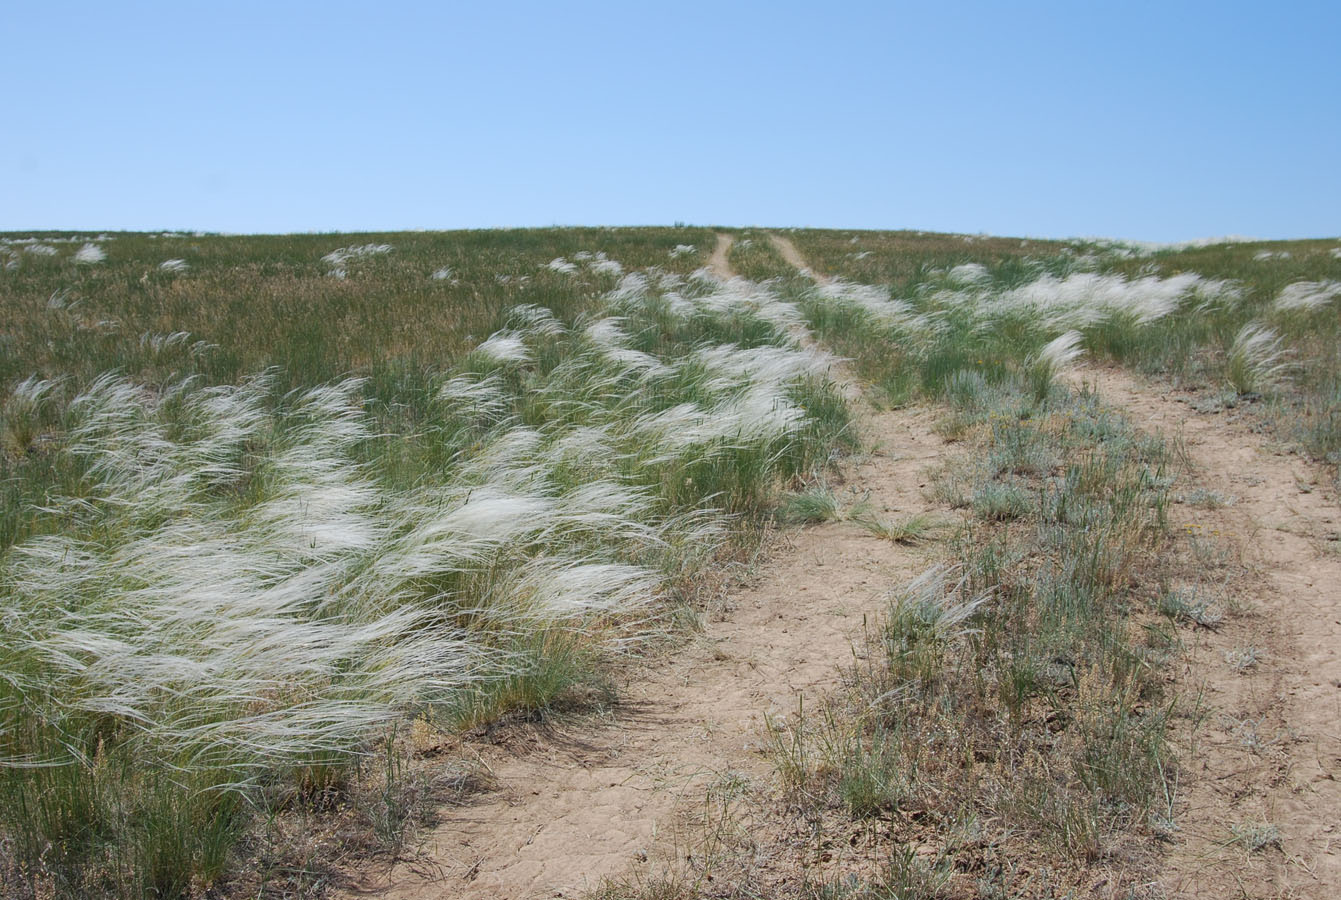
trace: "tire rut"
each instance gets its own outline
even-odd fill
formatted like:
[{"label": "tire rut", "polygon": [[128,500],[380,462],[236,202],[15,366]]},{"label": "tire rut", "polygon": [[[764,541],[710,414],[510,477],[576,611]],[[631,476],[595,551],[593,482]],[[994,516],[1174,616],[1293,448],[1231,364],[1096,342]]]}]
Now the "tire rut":
[{"label": "tire rut", "polygon": [[1341,881],[1341,781],[1341,557],[1337,553],[1339,510],[1334,492],[1313,464],[1272,445],[1243,418],[1197,412],[1188,401],[1116,369],[1090,370],[1083,375],[1108,401],[1126,409],[1136,425],[1181,438],[1202,488],[1216,491],[1214,504],[1189,502],[1173,508],[1171,521],[1186,534],[1206,581],[1220,580],[1226,606],[1238,609],[1213,628],[1197,628],[1186,636],[1187,658],[1179,693],[1201,704],[1202,723],[1185,736],[1181,764],[1190,777],[1177,810],[1175,839],[1164,882],[1171,895],[1187,897],[1272,896],[1331,898]]},{"label": "tire rut", "polygon": [[730,265],[729,258],[730,251],[735,239],[727,233],[717,233],[716,242],[709,259],[707,267],[712,274],[723,280],[730,280],[736,276]]}]

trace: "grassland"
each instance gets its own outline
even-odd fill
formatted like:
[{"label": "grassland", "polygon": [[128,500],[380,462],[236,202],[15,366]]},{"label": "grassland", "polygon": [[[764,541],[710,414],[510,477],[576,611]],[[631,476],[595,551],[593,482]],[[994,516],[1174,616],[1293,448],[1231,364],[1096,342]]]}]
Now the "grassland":
[{"label": "grassland", "polygon": [[[749,522],[760,521],[774,485],[822,465],[845,439],[846,410],[826,380],[827,357],[798,347],[787,331],[800,314],[767,293],[676,273],[693,267],[692,234],[672,230],[616,236],[580,233],[277,239],[266,262],[258,239],[114,237],[99,262],[76,261],[86,242],[20,244],[6,273],[10,386],[4,408],[4,594],[2,818],[21,882],[68,896],[179,896],[218,880],[251,821],[293,804],[328,804],[357,774],[370,752],[412,720],[451,730],[544,710],[589,675],[600,656],[663,629],[668,606]],[[630,275],[601,246],[659,267]]]},{"label": "grassland", "polygon": [[[185,897],[229,882],[265,823],[296,809],[319,814],[362,794],[369,772],[380,773],[376,829],[394,843],[410,814],[393,789],[405,729],[460,731],[548,711],[600,676],[603,660],[664,632],[720,558],[772,517],[819,522],[839,513],[816,479],[852,441],[852,405],[835,386],[827,348],[846,358],[880,404],[939,403],[946,433],[976,450],[937,482],[946,504],[966,511],[938,575],[896,588],[870,660],[822,727],[779,747],[779,774],[796,792],[861,819],[923,794],[955,798],[961,827],[988,816],[1008,821],[1041,847],[1086,862],[1120,839],[1154,841],[1171,770],[1161,643],[1141,640],[1158,571],[1143,564],[1163,546],[1173,456],[1088,395],[1060,386],[1057,375],[1081,352],[1202,388],[1203,403],[1253,407],[1286,440],[1333,467],[1341,448],[1337,307],[1341,262],[1334,241],[1173,249],[903,233],[787,232],[824,281],[798,275],[761,231],[738,235],[729,259],[744,279],[723,283],[701,272],[714,232],[679,228],[244,237],[173,235],[14,235],[0,245],[0,862],[12,891],[37,896]],[[892,540],[925,541],[932,525],[868,521]],[[936,872],[908,866],[903,889],[934,890]],[[964,751],[985,765],[943,766]]]}]

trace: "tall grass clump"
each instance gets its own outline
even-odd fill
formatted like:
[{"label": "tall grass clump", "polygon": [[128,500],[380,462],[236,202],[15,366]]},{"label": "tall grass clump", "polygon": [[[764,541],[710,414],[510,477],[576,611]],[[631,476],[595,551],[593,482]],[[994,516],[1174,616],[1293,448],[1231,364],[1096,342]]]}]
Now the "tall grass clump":
[{"label": "tall grass clump", "polygon": [[1047,343],[1036,353],[1029,356],[1026,360],[1024,368],[1032,397],[1037,402],[1045,401],[1052,391],[1056,378],[1065,367],[1083,355],[1083,336],[1079,331],[1071,330]]},{"label": "tall grass clump", "polygon": [[1228,350],[1225,366],[1227,382],[1239,395],[1256,394],[1278,383],[1287,370],[1286,355],[1280,336],[1272,329],[1258,323],[1249,323],[1239,330]]},{"label": "tall grass clump", "polygon": [[[609,655],[664,627],[665,608],[742,528],[769,512],[776,487],[823,469],[847,436],[846,407],[827,377],[830,357],[799,345],[800,312],[765,288],[655,270],[625,274],[605,256],[576,251],[573,259],[612,282],[597,304],[555,309],[527,302],[503,312],[497,329],[439,368],[403,366],[297,388],[276,368],[224,385],[193,373],[151,382],[113,373],[62,382],[30,377],[11,384],[2,405],[5,473],[36,483],[5,495],[7,540],[0,554],[0,828],[7,870],[32,896],[184,897],[227,877],[237,840],[262,817],[296,804],[324,804],[348,791],[370,755],[411,719],[457,730],[553,709]],[[326,261],[349,280],[397,255],[376,243],[347,246]]]}]

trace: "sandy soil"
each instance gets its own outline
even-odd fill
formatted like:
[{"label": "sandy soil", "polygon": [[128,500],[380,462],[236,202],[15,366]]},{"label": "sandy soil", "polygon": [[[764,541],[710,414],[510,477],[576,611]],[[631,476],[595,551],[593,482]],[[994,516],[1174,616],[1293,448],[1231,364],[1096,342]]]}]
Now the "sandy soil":
[{"label": "sandy soil", "polygon": [[708,269],[713,275],[724,280],[732,278],[734,274],[729,264],[729,253],[734,240],[731,235],[719,232],[716,236],[716,242],[708,262]]},{"label": "sandy soil", "polygon": [[787,263],[800,271],[800,273],[822,283],[828,283],[829,278],[812,270],[793,243],[789,239],[777,234],[769,233],[770,241]]},{"label": "sandy soil", "polygon": [[[1188,395],[1175,395],[1116,369],[1090,369],[1081,376],[1097,386],[1107,401],[1127,409],[1137,426],[1183,440],[1199,486],[1216,491],[1233,504],[1214,509],[1191,502],[1175,509],[1174,523],[1205,549],[1200,562],[1206,594],[1229,613],[1220,626],[1192,631],[1180,690],[1188,720],[1182,760],[1188,777],[1176,808],[1178,828],[1164,883],[1173,896],[1217,898],[1242,896],[1332,898],[1341,890],[1341,637],[1341,508],[1321,471],[1253,430],[1249,415],[1196,412]],[[1254,852],[1249,845],[1272,837],[1272,826],[1280,835]]]}]

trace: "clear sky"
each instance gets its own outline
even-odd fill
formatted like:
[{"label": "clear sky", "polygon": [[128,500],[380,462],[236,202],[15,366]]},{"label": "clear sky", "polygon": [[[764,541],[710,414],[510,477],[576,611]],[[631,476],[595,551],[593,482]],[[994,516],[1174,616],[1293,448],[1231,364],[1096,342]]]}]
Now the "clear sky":
[{"label": "clear sky", "polygon": [[0,3],[0,229],[191,229],[250,232],[598,224],[696,224],[900,228],[1040,236],[1106,236],[1165,241],[1231,234],[1275,238],[1341,235],[1341,3],[1186,2],[661,3],[75,2]]}]

